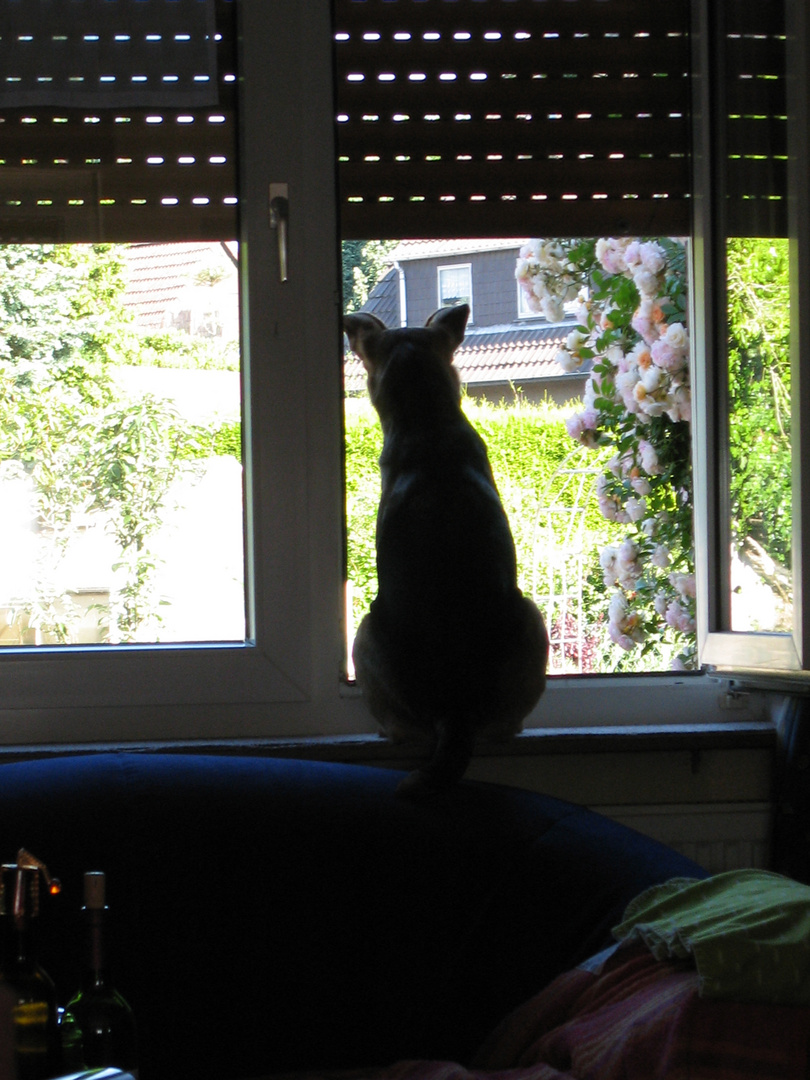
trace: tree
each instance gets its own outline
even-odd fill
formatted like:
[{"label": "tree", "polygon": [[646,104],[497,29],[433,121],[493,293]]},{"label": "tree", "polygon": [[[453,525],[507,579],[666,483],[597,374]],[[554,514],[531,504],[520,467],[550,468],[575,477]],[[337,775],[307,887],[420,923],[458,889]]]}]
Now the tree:
[{"label": "tree", "polygon": [[344,315],[357,310],[365,304],[372,289],[389,267],[385,256],[396,246],[396,241],[369,241],[355,240],[342,242],[342,280]]}]

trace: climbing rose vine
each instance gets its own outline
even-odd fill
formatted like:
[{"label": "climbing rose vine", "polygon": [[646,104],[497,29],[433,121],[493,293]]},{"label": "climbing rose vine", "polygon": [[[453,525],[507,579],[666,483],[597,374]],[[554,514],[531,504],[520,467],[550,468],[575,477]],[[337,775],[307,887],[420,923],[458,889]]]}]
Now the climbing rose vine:
[{"label": "climbing rose vine", "polygon": [[596,240],[546,239],[529,241],[520,251],[515,274],[530,308],[553,321],[562,320],[566,305],[577,304],[577,321],[556,359],[566,371],[588,370],[581,410],[567,420],[568,434],[588,448],[611,446],[613,453],[595,488],[602,516],[627,527],[625,538],[600,552],[600,575],[607,599],[608,635],[622,650],[671,656],[675,670],[695,666],[695,588],[691,506],[689,345],[684,244],[676,239],[603,238]]}]

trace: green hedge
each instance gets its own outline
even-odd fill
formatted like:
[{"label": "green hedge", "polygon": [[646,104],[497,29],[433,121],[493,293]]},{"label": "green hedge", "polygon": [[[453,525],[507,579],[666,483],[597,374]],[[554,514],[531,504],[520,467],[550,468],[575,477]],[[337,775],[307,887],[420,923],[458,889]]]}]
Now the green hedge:
[{"label": "green hedge", "polygon": [[[581,406],[578,401],[559,407],[551,403],[534,404],[523,402],[493,405],[465,398],[465,411],[486,442],[494,474],[515,538],[521,587],[530,594],[536,576],[542,589],[547,578],[548,566],[537,566],[537,529],[550,520],[540,512],[550,503],[570,506],[576,497],[559,473],[566,463],[575,467],[596,466],[603,455],[583,453],[567,434],[564,420]],[[352,616],[356,626],[376,592],[375,541],[375,519],[380,489],[378,462],[383,440],[375,412],[366,398],[345,401],[346,463],[347,572],[352,592]],[[604,521],[593,498],[584,514],[585,543],[587,558],[585,590],[590,611],[595,619],[603,603],[597,570],[600,549],[619,534],[617,528]],[[550,526],[558,546],[564,551],[566,527],[570,519],[556,514]]]}]

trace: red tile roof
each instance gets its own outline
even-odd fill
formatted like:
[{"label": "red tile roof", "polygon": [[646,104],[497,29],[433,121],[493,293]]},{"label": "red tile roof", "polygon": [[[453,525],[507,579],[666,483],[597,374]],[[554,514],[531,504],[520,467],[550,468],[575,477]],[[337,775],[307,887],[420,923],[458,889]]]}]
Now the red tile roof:
[{"label": "red tile roof", "polygon": [[571,329],[570,324],[536,327],[487,327],[469,333],[456,355],[456,364],[463,383],[521,382],[549,378],[566,374],[555,358]]},{"label": "red tile roof", "polygon": [[143,329],[159,330],[164,324],[164,313],[171,309],[184,290],[188,288],[195,274],[215,261],[227,261],[227,257],[218,243],[146,243],[129,245],[125,254],[128,282],[124,296],[124,305],[133,315],[138,326]]},{"label": "red tile roof", "polygon": [[[469,333],[456,353],[455,361],[462,383],[470,386],[500,383],[519,384],[566,375],[554,357],[570,331],[572,324],[533,327],[529,324],[524,327],[505,326],[476,329]],[[352,353],[347,353],[344,369],[345,389],[347,394],[359,394],[366,390],[366,378],[362,363]]]}]

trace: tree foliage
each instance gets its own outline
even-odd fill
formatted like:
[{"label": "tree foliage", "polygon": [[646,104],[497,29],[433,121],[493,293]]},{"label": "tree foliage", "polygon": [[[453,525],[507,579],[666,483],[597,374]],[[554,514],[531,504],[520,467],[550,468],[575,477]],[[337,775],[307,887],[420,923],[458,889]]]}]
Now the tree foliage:
[{"label": "tree foliage", "polygon": [[782,239],[743,239],[730,240],[728,252],[729,394],[730,489],[732,509],[732,531],[738,546],[743,547],[748,537],[786,567],[790,567],[792,518],[791,493],[789,310],[788,240]]},{"label": "tree foliage", "polygon": [[372,289],[388,268],[386,256],[396,246],[396,242],[371,240],[367,241],[342,241],[342,282],[344,315],[357,310],[365,304]]},{"label": "tree foliage", "polygon": [[[123,641],[133,640],[141,623],[159,618],[150,589],[156,562],[148,542],[160,523],[161,510],[171,483],[182,466],[180,449],[189,438],[166,404],[148,396],[133,406],[116,400],[108,371],[131,331],[122,304],[124,281],[120,249],[107,245],[10,245],[0,248],[0,478],[24,472],[35,488],[39,529],[50,536],[57,552],[68,544],[74,522],[94,512],[102,514],[119,545],[124,579],[114,617],[114,636]],[[69,620],[54,613],[76,608],[70,597],[50,592],[47,573],[38,582],[37,596],[15,598],[33,622],[63,641],[70,640]]]}]

